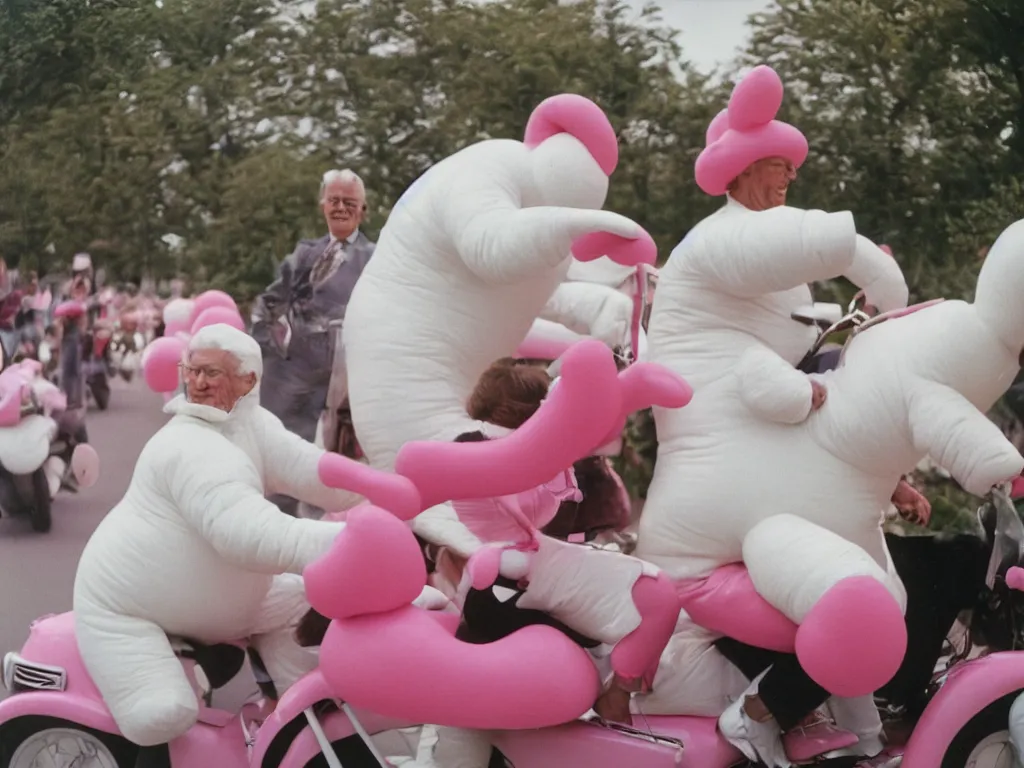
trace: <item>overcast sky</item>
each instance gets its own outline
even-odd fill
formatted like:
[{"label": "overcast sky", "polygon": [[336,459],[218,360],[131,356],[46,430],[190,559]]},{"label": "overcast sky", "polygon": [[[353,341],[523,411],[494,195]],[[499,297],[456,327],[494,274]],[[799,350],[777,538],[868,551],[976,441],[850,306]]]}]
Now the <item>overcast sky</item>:
[{"label": "overcast sky", "polygon": [[[772,5],[771,0],[655,0],[662,9],[662,16],[667,24],[682,31],[681,40],[685,57],[699,69],[707,71],[719,64],[726,64],[733,59],[738,49],[744,45],[749,37],[745,22],[750,14],[761,11]],[[626,0],[639,11],[650,0]]]}]

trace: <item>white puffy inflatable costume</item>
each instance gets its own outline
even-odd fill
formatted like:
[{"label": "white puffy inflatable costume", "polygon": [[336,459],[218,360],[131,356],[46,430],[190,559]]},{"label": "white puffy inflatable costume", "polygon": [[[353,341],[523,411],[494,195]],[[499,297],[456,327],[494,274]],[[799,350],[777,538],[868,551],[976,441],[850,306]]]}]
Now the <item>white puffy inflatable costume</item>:
[{"label": "white puffy inflatable costume", "polygon": [[[433,167],[409,188],[394,208],[380,236],[375,254],[352,293],[343,330],[351,412],[360,444],[373,467],[393,471],[398,450],[411,440],[451,441],[463,433],[479,431],[494,438],[508,431],[469,418],[466,404],[484,371],[499,358],[513,355],[565,279],[573,256],[584,261],[606,256],[629,265],[654,258],[654,242],[640,226],[621,215],[601,210],[619,154],[615,133],[600,107],[580,96],[565,94],[547,99],[531,114],[524,141],[490,140],[471,145]],[[519,605],[548,611],[574,629],[624,651],[623,638],[649,632],[650,625],[633,602],[637,590],[666,588],[675,608],[670,584],[648,565],[634,559],[567,545],[541,537],[540,550],[529,562],[529,589]],[[413,530],[468,557],[479,550],[482,542],[458,519],[452,506],[443,503],[416,518]],[[487,763],[487,738],[446,729],[437,756],[444,768]],[[564,321],[572,313],[554,313]]]},{"label": "white puffy inflatable costume", "polygon": [[531,327],[527,344],[523,346],[524,356],[531,357],[530,348],[543,349],[546,342],[554,342],[553,346],[572,344],[585,336],[595,338],[613,348],[620,347],[629,342],[634,309],[632,278],[636,275],[636,269],[618,264],[605,257],[589,262],[573,261],[570,265],[564,282],[558,286]]},{"label": "white puffy inflatable costume", "polygon": [[[703,579],[720,566],[744,561],[756,591],[798,626],[797,655],[816,642],[832,646],[835,659],[800,657],[805,668],[824,688],[842,696],[866,695],[886,681],[902,658],[906,632],[901,618],[906,596],[889,560],[880,526],[881,514],[907,465],[883,462],[867,468],[856,463],[885,455],[882,421],[895,418],[903,405],[898,395],[866,382],[856,401],[836,402],[830,381],[825,407],[811,414],[811,380],[795,368],[816,338],[814,330],[791,319],[791,312],[812,303],[808,283],[844,276],[865,290],[867,302],[884,311],[906,306],[908,290],[895,260],[856,232],[852,214],[778,207],[754,213],[730,197],[721,210],[695,225],[661,270],[649,330],[647,359],[665,365],[694,384],[695,398],[683,412],[654,408],[660,451],[641,521],[637,553],[680,580]],[[774,70],[763,66],[752,71],[736,86],[728,107],[713,120],[696,171],[698,184],[711,195],[725,195],[731,182],[756,160],[779,156],[799,167],[807,156],[807,142],[797,129],[774,119],[782,100],[782,84]],[[893,366],[906,350],[877,352],[876,366]],[[863,471],[880,471],[865,492]]]},{"label": "white puffy inflatable costume", "polygon": [[[477,431],[496,437],[503,432],[468,417],[465,405],[481,374],[497,359],[513,354],[566,276],[573,254],[579,259],[593,259],[606,254],[623,260],[639,246],[654,248],[649,236],[639,225],[615,213],[601,210],[618,156],[617,140],[609,121],[597,106],[581,96],[565,94],[544,101],[531,115],[524,142],[492,139],[471,145],[434,166],[409,188],[394,208],[382,232],[374,256],[352,294],[343,331],[352,417],[361,447],[373,467],[392,471],[399,447],[412,440],[451,440],[463,433]],[[461,526],[446,526],[445,542],[462,554],[472,554],[480,542]],[[441,514],[436,509],[419,516],[416,531],[437,539],[425,526]]]},{"label": "white puffy inflatable costume", "polygon": [[77,640],[86,666],[126,739],[143,746],[165,743],[192,727],[197,715],[197,699],[168,641],[168,634],[213,644],[251,637],[280,691],[316,665],[316,652],[300,648],[292,637],[294,627],[308,608],[300,575],[304,567],[327,551],[344,524],[291,518],[263,498],[267,493],[282,492],[330,509],[351,507],[356,495],[326,488],[318,478],[318,462],[323,452],[284,429],[277,418],[259,406],[258,378],[262,370],[261,352],[254,339],[226,325],[211,325],[199,331],[189,341],[189,350],[212,348],[229,350],[239,359],[241,371],[257,373],[257,386],[228,412],[188,402],[182,394],[164,407],[174,417],[148,441],[140,456],[125,497],[104,519],[88,542],[79,563],[74,590]]}]

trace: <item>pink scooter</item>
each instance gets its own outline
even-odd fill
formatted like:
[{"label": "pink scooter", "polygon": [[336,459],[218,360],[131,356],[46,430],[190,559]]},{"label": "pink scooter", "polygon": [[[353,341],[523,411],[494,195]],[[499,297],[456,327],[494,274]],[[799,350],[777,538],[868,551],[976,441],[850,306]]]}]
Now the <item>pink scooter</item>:
[{"label": "pink scooter", "polygon": [[[171,639],[201,701],[198,723],[168,746],[172,768],[245,768],[250,766],[296,768],[386,765],[370,736],[419,724],[369,712],[357,712],[339,699],[320,670],[309,673],[283,694],[270,714],[261,702],[248,702],[236,713],[211,706],[212,691],[227,684],[239,672],[245,661],[245,642],[207,646],[181,638]],[[32,623],[29,637],[19,652],[8,653],[3,659],[3,682],[11,695],[0,703],[0,768],[37,768],[41,765],[87,765],[91,768],[132,768],[139,748],[124,739],[84,666],[76,645],[72,613],[45,616]],[[497,461],[514,456],[520,465],[519,486],[502,478],[495,489],[478,488],[479,494],[516,493],[550,479],[531,444],[549,446],[545,454],[559,466],[568,466],[586,454],[578,447],[597,444],[619,429],[627,413],[655,402],[667,406],[684,404],[692,394],[685,383],[640,365],[619,376],[610,352],[597,342],[585,342],[567,356],[562,381],[532,420],[510,437],[487,446],[477,457]],[[326,455],[320,465],[321,480],[328,486],[348,488],[387,508],[402,511],[407,518],[434,502],[428,499],[412,506],[408,498],[409,484],[337,456]],[[361,547],[351,557],[357,574],[355,583],[371,581],[381,562],[351,524],[339,537],[339,545],[354,539]],[[432,462],[446,462],[448,444],[438,444],[439,454],[420,451],[414,469],[428,470]],[[529,666],[517,684],[521,691],[533,691],[546,680],[539,673],[529,674]],[[367,504],[349,515],[355,522],[362,513],[389,516],[402,530],[408,530],[389,514]],[[497,654],[488,666],[498,670],[505,645],[490,651]],[[653,401],[644,399],[650,391],[660,392]],[[551,630],[556,644],[565,636]],[[540,670],[549,680],[553,667]],[[576,440],[555,438],[575,434]]]}]

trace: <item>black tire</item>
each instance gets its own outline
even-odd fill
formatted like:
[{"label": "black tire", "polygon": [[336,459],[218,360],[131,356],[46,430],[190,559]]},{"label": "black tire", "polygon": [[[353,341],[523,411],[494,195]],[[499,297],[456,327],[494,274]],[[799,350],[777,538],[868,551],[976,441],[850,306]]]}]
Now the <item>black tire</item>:
[{"label": "black tire", "polygon": [[[343,739],[332,742],[332,747],[344,768],[381,768],[379,764],[361,738],[356,734]],[[306,763],[305,768],[328,768],[328,764],[322,753]],[[0,765],[0,768],[7,767]]]},{"label": "black tire", "polygon": [[118,768],[133,768],[137,751],[137,747],[129,743],[122,737],[90,729],[75,723],[55,718],[39,716],[26,716],[11,721],[0,727],[0,768],[10,768],[11,762],[19,747],[31,736],[42,731],[55,728],[63,728],[80,732],[100,742],[107,748],[117,764]]},{"label": "black tire", "polygon": [[990,735],[1003,731],[1008,731],[1009,715],[1012,704],[1022,692],[1018,691],[1007,695],[994,702],[973,717],[956,735],[945,752],[940,768],[965,768],[968,759],[977,745]]},{"label": "black tire", "polygon": [[105,411],[109,405],[110,397],[110,391],[107,379],[102,376],[95,376],[89,385],[96,407],[101,411]]},{"label": "black tire", "polygon": [[52,523],[51,506],[51,499],[49,485],[44,469],[41,467],[32,474],[32,484],[33,496],[31,503],[30,522],[34,531],[41,533],[47,533],[51,528]]}]

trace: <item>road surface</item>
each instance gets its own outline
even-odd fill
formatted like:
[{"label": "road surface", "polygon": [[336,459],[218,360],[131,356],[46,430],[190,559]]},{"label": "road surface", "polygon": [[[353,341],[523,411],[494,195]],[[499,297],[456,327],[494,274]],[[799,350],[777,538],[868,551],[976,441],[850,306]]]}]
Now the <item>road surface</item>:
[{"label": "road surface", "polygon": [[103,413],[91,409],[86,419],[90,440],[100,456],[101,476],[95,487],[73,494],[62,491],[53,502],[53,529],[47,534],[33,533],[26,518],[0,519],[0,655],[20,647],[27,636],[29,623],[40,615],[70,610],[72,605],[72,586],[80,554],[92,532],[105,515],[121,498],[126,490],[137,458],[145,442],[168,419],[161,411],[162,398],[150,392],[140,382],[122,387],[114,383],[109,409]]}]

